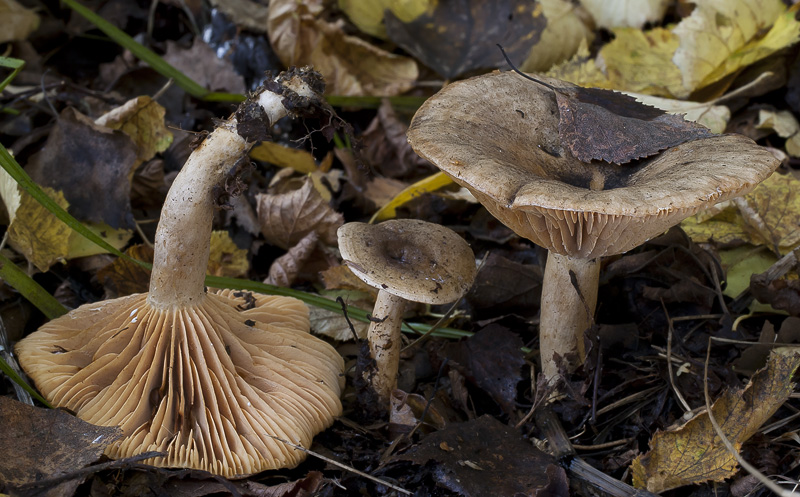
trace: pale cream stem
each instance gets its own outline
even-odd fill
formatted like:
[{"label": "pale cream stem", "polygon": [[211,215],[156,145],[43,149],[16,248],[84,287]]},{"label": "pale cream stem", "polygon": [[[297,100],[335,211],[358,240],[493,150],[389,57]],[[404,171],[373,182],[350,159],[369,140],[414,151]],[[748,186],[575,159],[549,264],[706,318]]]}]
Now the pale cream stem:
[{"label": "pale cream stem", "polygon": [[406,300],[380,289],[372,314],[373,319],[368,331],[368,339],[371,355],[375,362],[376,370],[370,379],[372,387],[378,395],[385,410],[389,408],[392,391],[396,388],[401,346],[401,332],[402,316]]},{"label": "pale cream stem", "polygon": [[[598,260],[579,259],[557,254],[550,250],[548,257],[543,280],[540,321],[540,349],[543,373],[548,380],[555,378],[558,373],[558,367],[553,354],[557,354],[567,360],[568,370],[572,371],[585,361],[584,333],[589,327],[596,307],[599,279],[600,264]],[[580,295],[571,281],[570,270],[575,274],[577,286],[580,290]]]}]

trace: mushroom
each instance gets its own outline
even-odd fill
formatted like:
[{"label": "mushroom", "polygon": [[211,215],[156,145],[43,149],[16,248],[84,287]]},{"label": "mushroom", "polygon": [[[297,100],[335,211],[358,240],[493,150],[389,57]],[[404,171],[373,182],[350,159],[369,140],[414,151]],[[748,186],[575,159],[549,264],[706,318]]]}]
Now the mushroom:
[{"label": "mushroom", "polygon": [[[770,175],[780,162],[767,150],[741,135],[719,135],[679,144],[653,157],[619,165],[600,162],[582,163],[559,141],[559,111],[553,91],[530,82],[513,73],[494,73],[451,84],[426,101],[414,116],[407,138],[417,153],[437,166],[457,183],[467,188],[493,215],[519,235],[549,250],[541,298],[540,348],[543,373],[551,380],[559,374],[557,355],[572,371],[585,360],[583,335],[592,321],[597,297],[600,257],[626,252],[699,211],[719,202],[748,192]],[[536,76],[556,88],[569,88],[568,82]]]},{"label": "mushroom", "polygon": [[315,434],[329,426],[342,409],[339,397],[343,384],[343,360],[333,347],[309,333],[309,312],[305,305],[297,299],[226,290],[208,293],[203,284],[209,255],[212,218],[220,187],[244,159],[252,142],[242,136],[242,129],[265,128],[287,113],[285,99],[302,107],[322,102],[315,90],[319,76],[307,70],[293,70],[270,82],[272,88],[250,98],[243,106],[258,105],[263,111],[248,112],[254,123],[242,112],[220,124],[193,152],[174,182],[164,205],[155,240],[155,254],[149,292],[85,305],[49,322],[17,344],[20,363],[46,398],[56,406],[66,407],[91,424],[120,427],[125,436],[105,451],[110,457],[119,458],[156,450],[166,454],[146,461],[157,466],[201,469],[227,477],[239,477],[268,469],[296,466],[306,454],[277,440],[273,436],[307,447]]},{"label": "mushroom", "polygon": [[379,290],[368,332],[368,342],[371,356],[375,362],[375,373],[367,378],[378,397],[382,410],[388,410],[392,392],[396,387],[401,345],[402,314],[407,301],[438,305],[452,302],[460,298],[471,286],[476,275],[474,255],[466,242],[452,230],[437,224],[419,220],[405,219],[388,221],[375,225],[354,222],[342,225],[338,230],[339,248],[344,262],[359,279]]}]

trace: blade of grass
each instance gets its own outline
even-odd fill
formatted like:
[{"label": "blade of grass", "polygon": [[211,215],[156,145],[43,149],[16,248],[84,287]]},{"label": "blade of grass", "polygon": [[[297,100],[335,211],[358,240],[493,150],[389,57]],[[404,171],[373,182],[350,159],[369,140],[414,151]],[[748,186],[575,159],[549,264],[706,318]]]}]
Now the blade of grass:
[{"label": "blade of grass", "polygon": [[61,0],[64,4],[93,24],[115,42],[127,49],[135,56],[147,64],[161,75],[173,79],[177,85],[196,98],[218,101],[240,102],[245,99],[243,95],[211,92],[175,68],[154,52],[136,41],[124,32],[75,0]]},{"label": "blade of grass", "polygon": [[46,406],[52,409],[52,405],[45,399],[33,388],[0,356],[0,371],[6,375],[15,383],[21,387],[37,400]]},{"label": "blade of grass", "polygon": [[0,83],[0,92],[4,90],[7,85],[14,79],[24,66],[25,62],[21,60],[13,58],[5,57],[0,56],[0,67],[12,69],[12,73],[1,82]]},{"label": "blade of grass", "polygon": [[4,255],[0,254],[0,277],[11,286],[36,307],[49,319],[53,319],[66,313],[67,309],[29,276]]}]

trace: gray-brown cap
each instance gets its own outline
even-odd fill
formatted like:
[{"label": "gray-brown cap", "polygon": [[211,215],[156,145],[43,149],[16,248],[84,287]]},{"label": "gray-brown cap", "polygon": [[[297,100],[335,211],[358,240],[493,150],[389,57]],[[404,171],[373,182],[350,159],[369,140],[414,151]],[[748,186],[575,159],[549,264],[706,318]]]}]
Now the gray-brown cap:
[{"label": "gray-brown cap", "polygon": [[126,437],[110,446],[105,454],[117,459],[151,451],[164,451],[166,456],[145,461],[156,466],[202,469],[228,477],[239,477],[265,470],[296,466],[306,454],[270,437],[275,436],[308,448],[314,435],[329,426],[342,409],[339,397],[343,384],[343,360],[333,347],[310,334],[308,307],[297,299],[226,290],[207,294],[197,306],[160,309],[150,306],[145,293],[84,305],[48,323],[17,344],[16,350],[26,371],[50,403],[73,410],[81,419],[97,425],[119,426]]},{"label": "gray-brown cap", "polygon": [[[619,166],[600,162],[584,163],[575,158],[559,141],[559,112],[553,91],[526,80],[513,73],[494,73],[451,84],[426,101],[416,114],[408,132],[408,140],[417,153],[433,163],[459,184],[467,188],[492,214],[518,234],[556,253],[573,257],[594,258],[624,252],[663,232],[683,219],[715,203],[749,192],[778,166],[779,162],[769,151],[741,135],[720,135],[688,142],[671,148],[654,157]],[[570,83],[538,76],[536,77],[556,87],[568,87]]]},{"label": "gray-brown cap", "polygon": [[445,304],[457,300],[472,286],[476,273],[474,254],[465,240],[448,228],[437,224],[419,220],[405,219],[388,221],[375,225],[360,223],[346,223],[338,229],[339,246],[343,259],[357,277],[372,286],[410,301],[431,304]]}]

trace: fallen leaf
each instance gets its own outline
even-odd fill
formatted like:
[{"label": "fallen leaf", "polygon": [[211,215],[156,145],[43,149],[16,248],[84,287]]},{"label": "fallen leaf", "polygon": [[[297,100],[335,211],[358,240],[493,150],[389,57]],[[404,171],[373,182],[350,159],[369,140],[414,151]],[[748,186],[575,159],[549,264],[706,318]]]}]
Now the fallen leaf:
[{"label": "fallen leaf", "polygon": [[151,159],[158,153],[163,152],[169,147],[173,140],[173,135],[165,126],[164,118],[166,110],[148,96],[141,96],[130,100],[121,106],[111,110],[94,121],[98,124],[113,129],[121,130],[133,140],[137,147],[137,160],[134,169],[140,164]]},{"label": "fallen leaf", "polygon": [[375,117],[361,136],[362,149],[360,153],[363,160],[379,174],[389,178],[402,179],[419,176],[435,169],[430,163],[416,154],[407,142],[408,123],[400,119],[388,99],[383,99]]},{"label": "fallen leaf", "polygon": [[372,301],[377,297],[378,290],[365,283],[359,278],[345,265],[333,266],[321,272],[321,276],[327,290],[353,290],[372,295]]},{"label": "fallen leaf", "polygon": [[796,273],[792,274],[790,274],[784,277],[773,279],[763,274],[752,274],[750,281],[750,288],[753,295],[759,302],[770,305],[774,309],[785,311],[791,315],[796,317],[800,316],[800,280]]},{"label": "fallen leaf", "polygon": [[269,269],[268,276],[264,281],[264,283],[278,286],[287,287],[291,286],[297,277],[301,269],[316,248],[319,236],[316,232],[312,231],[300,240],[296,245],[292,247],[283,255],[274,260]]},{"label": "fallen leaf", "polygon": [[247,0],[211,0],[211,5],[218,9],[230,19],[235,26],[266,35],[269,10],[268,6]]},{"label": "fallen leaf", "polygon": [[290,168],[298,172],[305,174],[311,173],[318,170],[318,165],[313,155],[309,152],[305,150],[288,147],[271,141],[265,141],[250,150],[250,157],[256,160],[263,161],[284,168]]},{"label": "fallen leaf", "polygon": [[[734,475],[738,466],[735,458],[720,441],[712,426],[707,413],[701,413],[676,430],[656,432],[650,443],[651,450],[635,459],[631,466],[634,486],[658,493],[685,485],[700,483],[707,481],[721,481]],[[761,427],[787,399],[794,389],[792,378],[800,365],[800,354],[796,348],[778,348],[773,351],[766,367],[755,374],[743,390],[726,390],[712,406],[712,411],[722,430],[737,450]]]},{"label": "fallen leaf", "polygon": [[758,120],[756,124],[756,129],[772,129],[780,138],[786,138],[785,147],[788,154],[794,157],[800,157],[800,124],[791,112],[787,110],[777,111],[764,109],[760,109],[758,115]]},{"label": "fallen leaf", "polygon": [[476,277],[473,287],[466,296],[468,302],[477,309],[495,315],[505,312],[518,312],[522,309],[534,314],[538,312],[538,304],[540,299],[542,279],[542,275],[540,266],[522,264],[508,259],[494,252],[490,252]]},{"label": "fallen leaf", "polygon": [[539,0],[543,14],[546,19],[546,27],[542,32],[539,40],[531,49],[527,57],[520,67],[523,72],[543,72],[548,70],[554,65],[569,59],[578,52],[582,44],[591,43],[594,38],[594,34],[589,17],[583,9],[567,0]]},{"label": "fallen leaf", "polygon": [[392,461],[410,461],[419,466],[434,465],[433,474],[437,485],[466,497],[476,497],[492,495],[541,495],[565,497],[569,495],[568,482],[564,470],[558,466],[554,458],[539,450],[524,440],[518,431],[505,425],[491,416],[484,415],[472,421],[451,424],[444,429],[431,434],[402,454],[392,456]]},{"label": "fallen leaf", "polygon": [[396,209],[414,199],[423,195],[437,190],[452,183],[452,180],[442,172],[437,172],[405,188],[395,195],[389,202],[382,204],[379,210],[374,214],[370,220],[371,223],[388,219],[393,219],[396,215]]},{"label": "fallen leaf", "polygon": [[755,245],[764,245],[778,255],[784,255],[800,245],[800,181],[789,175],[773,174],[750,193],[736,200],[708,219],[703,219],[702,214],[688,218],[680,225],[695,242],[700,243],[714,241],[721,244],[748,243]]},{"label": "fallen leaf", "polygon": [[646,23],[655,23],[661,20],[670,4],[670,0],[580,0],[580,4],[591,14],[595,21],[597,27],[608,29],[622,27],[641,29]]},{"label": "fallen leaf", "polygon": [[763,368],[766,364],[771,351],[775,348],[775,343],[788,344],[795,344],[800,342],[800,318],[794,317],[787,317],[781,324],[777,334],[773,325],[769,320],[765,320],[757,343],[749,346],[743,350],[740,357],[733,363],[735,370],[740,373],[750,375],[754,374],[756,370]]},{"label": "fallen leaf", "polygon": [[393,96],[404,92],[412,87],[418,76],[417,63],[411,58],[395,55],[374,46],[356,37],[345,34],[342,22],[331,23],[320,18],[323,12],[322,2],[318,0],[272,0],[270,4],[268,30],[270,41],[275,52],[286,66],[311,65],[324,76],[326,83],[326,92],[330,94],[359,96],[368,95]]},{"label": "fallen leaf", "polygon": [[[126,246],[133,236],[133,230],[125,229],[114,229],[104,223],[100,223],[84,222],[83,225],[115,248],[119,250]],[[70,231],[67,253],[65,258],[70,259],[108,253],[108,251],[104,249],[77,232]]]},{"label": "fallen leaf", "polygon": [[[311,328],[314,334],[326,336],[338,341],[348,341],[353,340],[353,334],[346,319],[341,312],[335,312],[314,306],[310,306],[310,313]],[[328,290],[319,293],[332,301],[341,296],[348,308],[354,307],[371,313],[374,302],[374,298],[370,293],[354,291]],[[369,323],[351,318],[350,321],[359,339],[366,339]]]},{"label": "fallen leaf", "polygon": [[314,187],[311,179],[306,179],[301,188],[287,193],[275,194],[260,194],[256,196],[257,213],[263,235],[268,242],[281,248],[286,249],[295,245],[311,231],[317,232],[322,242],[331,245],[336,245],[337,241],[336,231],[343,223],[343,216],[332,209],[324,200]]},{"label": "fallen leaf", "polygon": [[185,75],[209,90],[243,94],[246,90],[243,77],[236,73],[230,60],[218,57],[214,50],[199,37],[195,37],[192,45],[189,49],[184,48],[177,42],[167,40],[167,51],[162,58]]},{"label": "fallen leaf", "polygon": [[724,295],[734,298],[750,287],[750,279],[751,275],[764,272],[777,261],[777,257],[763,246],[755,247],[748,244],[730,249],[719,250],[719,255],[725,274],[725,281],[726,285],[723,291]]},{"label": "fallen leaf", "polygon": [[40,19],[38,15],[33,11],[22,6],[14,0],[0,0],[0,43],[25,40],[29,35],[39,27]]},{"label": "fallen leaf", "polygon": [[247,256],[247,250],[238,248],[231,238],[228,232],[215,230],[211,235],[209,259],[207,269],[207,274],[224,277],[236,278],[244,276],[249,269],[249,264]]},{"label": "fallen leaf", "polygon": [[[143,293],[149,290],[150,271],[125,258],[119,257],[111,264],[99,270],[96,277],[105,289],[105,297],[109,299],[125,296],[137,293]],[[128,248],[125,253],[131,257],[151,264],[153,260],[153,248],[143,244],[137,244]]]},{"label": "fallen leaf", "polygon": [[62,191],[70,206],[69,212],[79,220],[107,224],[114,228],[135,228],[130,203],[130,179],[137,155],[136,146],[126,134],[97,124],[69,106],[62,111],[41,151],[32,156],[26,167],[28,174],[40,185]]},{"label": "fallen leaf", "polygon": [[523,343],[519,335],[500,325],[492,324],[483,328],[471,337],[461,342],[448,344],[439,354],[450,359],[450,367],[456,368],[471,382],[489,394],[507,415],[515,417],[515,400],[517,396],[517,385],[522,378],[521,369],[525,362],[524,355],[521,350]]},{"label": "fallen leaf", "polygon": [[590,54],[588,41],[584,40],[580,42],[576,52],[570,59],[550,68],[546,74],[549,77],[566,81],[585,87],[593,87],[610,89],[614,87],[606,76],[604,70],[604,63],[598,64],[595,58]]},{"label": "fallen leaf", "polygon": [[684,120],[698,123],[706,127],[713,133],[721,134],[725,131],[731,116],[731,111],[727,106],[704,102],[696,102],[657,97],[648,95],[632,93],[627,93],[641,103],[661,109],[671,114],[681,115]]},{"label": "fallen leaf", "polygon": [[[8,240],[11,247],[21,254],[40,271],[45,272],[55,263],[65,259],[69,251],[70,228],[57,218],[26,192],[22,190],[3,168],[0,172],[0,194],[9,217],[9,224],[7,228]],[[44,192],[65,210],[69,205],[61,192],[57,192],[51,188],[43,187]]]},{"label": "fallen leaf", "polygon": [[507,0],[488,2],[480,0],[462,0],[432,3],[432,9],[421,12],[414,19],[402,19],[391,10],[386,10],[384,19],[388,38],[402,47],[424,64],[448,79],[479,69],[494,69],[504,65],[504,57],[495,44],[501,44],[510,58],[518,63],[523,60],[537,41],[547,22],[538,4],[522,0]]},{"label": "fallen leaf", "polygon": [[[6,396],[0,396],[0,425],[4,427],[0,432],[0,453],[5,454],[0,460],[0,488],[6,485],[17,486],[43,479],[54,478],[85,467],[99,459],[108,445],[123,436],[119,428],[92,425],[60,410],[38,408],[18,402]],[[83,479],[70,479],[42,494],[52,496],[72,495]],[[13,496],[17,493],[10,491]]]}]

